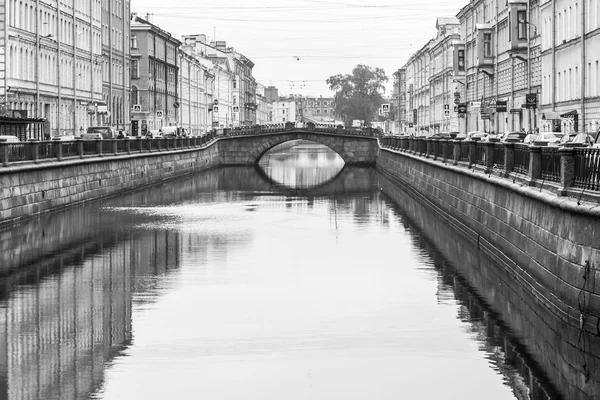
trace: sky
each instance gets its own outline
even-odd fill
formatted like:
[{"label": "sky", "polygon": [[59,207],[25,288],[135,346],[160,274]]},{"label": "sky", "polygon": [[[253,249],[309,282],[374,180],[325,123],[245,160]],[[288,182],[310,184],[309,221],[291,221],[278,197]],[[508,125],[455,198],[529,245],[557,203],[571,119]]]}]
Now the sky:
[{"label": "sky", "polygon": [[389,79],[386,95],[390,95],[393,80],[392,73],[403,66],[411,55],[436,36],[435,26],[437,17],[455,17],[459,10],[467,4],[469,0],[218,0],[131,0],[132,10],[143,17],[150,13],[150,21],[177,37],[187,34],[205,34],[211,40],[225,40],[228,46],[243,54],[254,62],[253,74],[256,80],[266,86],[272,85],[278,88],[280,95],[329,96],[333,94],[327,87],[326,78],[339,73],[349,74],[356,65],[361,64],[384,69]]}]

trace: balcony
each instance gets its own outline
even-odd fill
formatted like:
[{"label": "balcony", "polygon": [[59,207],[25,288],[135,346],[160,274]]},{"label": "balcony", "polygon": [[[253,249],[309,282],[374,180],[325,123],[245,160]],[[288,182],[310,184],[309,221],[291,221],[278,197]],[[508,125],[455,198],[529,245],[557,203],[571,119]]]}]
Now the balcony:
[{"label": "balcony", "polygon": [[528,47],[528,42],[529,36],[528,32],[527,7],[527,3],[522,0],[509,0],[509,53],[513,56],[521,58],[526,54]]},{"label": "balcony", "polygon": [[475,65],[479,71],[483,72],[490,76],[494,76],[494,54],[493,49],[495,48],[493,44],[493,24],[476,24],[476,56]]}]

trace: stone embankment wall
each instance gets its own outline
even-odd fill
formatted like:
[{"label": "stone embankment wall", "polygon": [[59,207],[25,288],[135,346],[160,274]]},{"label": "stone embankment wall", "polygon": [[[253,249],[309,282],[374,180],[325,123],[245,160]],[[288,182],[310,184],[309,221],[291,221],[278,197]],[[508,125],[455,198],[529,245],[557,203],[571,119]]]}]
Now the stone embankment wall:
[{"label": "stone embankment wall", "polygon": [[0,169],[0,224],[12,223],[22,219],[87,201],[94,200],[121,192],[172,179],[191,173],[216,166],[218,162],[218,142],[204,149],[189,149],[164,152],[81,158],[77,157],[60,161],[52,161],[35,164],[14,165]]},{"label": "stone embankment wall", "polygon": [[[547,336],[554,339],[559,352],[580,353],[593,358],[593,362],[576,366],[564,372],[568,381],[581,383],[580,387],[587,388],[596,396],[598,388],[590,389],[590,374],[596,375],[592,381],[597,385],[600,379],[590,368],[600,365],[600,210],[597,204],[587,203],[578,204],[577,200],[564,197],[503,178],[409,154],[382,149],[377,159],[377,168],[399,186],[412,193],[431,210],[446,220],[453,230],[478,246],[512,277],[514,285],[522,286],[544,308],[553,315],[558,324],[555,331],[548,331]],[[582,343],[579,335],[572,332],[583,332],[588,340]],[[455,240],[450,235],[446,240]]]}]

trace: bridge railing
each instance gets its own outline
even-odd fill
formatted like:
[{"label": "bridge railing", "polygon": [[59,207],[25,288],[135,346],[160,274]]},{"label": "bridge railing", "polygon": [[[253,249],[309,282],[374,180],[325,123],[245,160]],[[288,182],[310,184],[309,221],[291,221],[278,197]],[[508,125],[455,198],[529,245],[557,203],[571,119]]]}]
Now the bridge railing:
[{"label": "bridge railing", "polygon": [[503,177],[522,180],[531,185],[542,185],[548,182],[554,183],[559,195],[575,194],[584,191],[600,194],[600,148],[553,147],[515,143],[470,141],[462,140],[443,140],[420,137],[402,136],[386,136],[378,138],[382,148],[437,160],[451,161],[454,165],[480,169],[490,174],[497,173]]},{"label": "bridge railing", "polygon": [[219,131],[213,130],[205,135],[198,137],[158,138],[115,139],[103,140],[85,140],[61,141],[57,140],[47,141],[32,141],[12,143],[0,143],[0,165],[4,166],[19,165],[30,163],[38,163],[44,161],[60,161],[65,159],[99,157],[109,155],[119,155],[135,153],[145,153],[207,147],[219,136]]}]

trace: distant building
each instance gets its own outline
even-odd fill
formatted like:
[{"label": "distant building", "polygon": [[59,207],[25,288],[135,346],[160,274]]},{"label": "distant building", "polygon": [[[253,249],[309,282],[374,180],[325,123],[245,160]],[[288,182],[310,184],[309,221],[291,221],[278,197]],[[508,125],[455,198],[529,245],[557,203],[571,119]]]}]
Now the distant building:
[{"label": "distant building", "polygon": [[270,123],[284,123],[289,121],[293,122],[297,122],[296,113],[296,101],[292,96],[287,98],[281,98],[271,103],[272,107],[270,111]]},{"label": "distant building", "polygon": [[279,95],[278,88],[277,88],[273,86],[270,86],[265,89],[265,96],[268,102],[274,102],[278,100],[279,99]]},{"label": "distant building", "polygon": [[256,116],[256,124],[266,124],[271,121],[269,121],[269,108],[270,104],[267,100],[265,94],[266,88],[263,84],[257,83],[256,96],[257,105],[258,105]]},{"label": "distant building", "polygon": [[165,31],[145,19],[134,16],[131,25],[131,51],[132,63],[131,70],[133,115],[132,122],[132,134],[143,134],[151,130],[157,130],[164,126],[179,125],[179,96],[178,91],[179,59],[178,50],[181,42]]},{"label": "distant building", "polygon": [[329,123],[335,123],[335,107],[334,98],[322,97],[297,97],[296,99],[298,119],[304,122]]},{"label": "distant building", "polygon": [[256,124],[258,104],[256,98],[257,83],[252,74],[254,63],[248,58],[231,47],[228,47],[226,41],[218,41],[207,43],[206,35],[198,34],[196,35],[184,35],[182,39],[185,45],[195,48],[197,57],[204,58],[211,61],[213,65],[215,78],[215,99],[217,103],[217,112],[213,112],[213,118],[215,122],[215,127],[232,127]]}]

